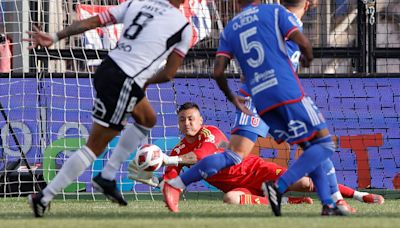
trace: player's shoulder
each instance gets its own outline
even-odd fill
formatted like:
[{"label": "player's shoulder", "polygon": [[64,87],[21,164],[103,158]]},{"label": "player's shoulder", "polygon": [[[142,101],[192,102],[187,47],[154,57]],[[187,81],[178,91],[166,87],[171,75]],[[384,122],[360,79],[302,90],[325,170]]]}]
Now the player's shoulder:
[{"label": "player's shoulder", "polygon": [[222,131],[222,130],[217,127],[218,126],[210,125],[204,125],[200,131],[199,135],[199,139],[200,141],[216,143],[223,141],[228,141],[227,137],[225,135]]},{"label": "player's shoulder", "polygon": [[201,129],[200,133],[204,135],[207,135],[215,133],[222,133],[222,132],[217,126],[211,125],[203,125],[202,129]]}]

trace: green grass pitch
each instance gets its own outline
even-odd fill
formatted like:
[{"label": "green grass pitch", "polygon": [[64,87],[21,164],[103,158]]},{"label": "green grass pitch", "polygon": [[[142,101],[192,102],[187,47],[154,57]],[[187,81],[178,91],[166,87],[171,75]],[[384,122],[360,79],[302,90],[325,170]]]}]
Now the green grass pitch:
[{"label": "green grass pitch", "polygon": [[5,198],[0,200],[0,227],[22,227],[26,228],[37,227],[43,228],[48,227],[64,227],[83,228],[94,227],[98,228],[103,227],[117,228],[122,227],[218,227],[226,228],[239,227],[253,228],[258,227],[325,227],[400,227],[400,200],[388,199],[384,205],[368,205],[351,200],[347,201],[358,210],[355,215],[347,217],[323,217],[319,216],[321,208],[317,201],[312,205],[283,205],[283,217],[277,218],[273,216],[269,206],[258,205],[254,206],[235,206],[223,204],[221,200],[209,199],[180,201],[180,213],[176,214],[171,213],[164,207],[164,203],[158,199],[154,201],[148,200],[138,200],[130,199],[128,207],[120,207],[103,199],[95,200],[78,200],[69,199],[64,201],[59,199],[53,201],[50,212],[42,218],[34,218],[25,198]]}]

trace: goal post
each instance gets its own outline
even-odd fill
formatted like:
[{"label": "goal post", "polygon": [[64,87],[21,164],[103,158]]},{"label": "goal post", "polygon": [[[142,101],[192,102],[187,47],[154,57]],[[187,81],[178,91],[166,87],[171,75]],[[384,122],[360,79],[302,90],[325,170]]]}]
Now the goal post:
[{"label": "goal post", "polygon": [[[123,0],[74,1],[68,0],[6,0],[0,2],[0,32],[10,37],[8,48],[12,49],[9,71],[0,72],[0,101],[30,166],[41,183],[49,183],[73,152],[84,145],[91,129],[91,112],[94,95],[92,76],[97,65],[116,41],[120,26],[112,26],[68,38],[48,49],[27,50],[21,39],[32,24],[41,25],[46,32],[54,32],[78,19],[99,13],[99,9],[120,4]],[[310,69],[301,69],[300,76],[305,89],[320,108],[327,120],[329,129],[335,137],[338,147],[332,158],[337,171],[338,181],[351,187],[380,189],[393,195],[395,189],[400,189],[400,130],[398,108],[400,93],[400,76],[398,72],[399,54],[381,58],[377,67],[383,71],[371,74],[363,70],[363,57],[368,58],[362,50],[358,29],[363,28],[360,10],[364,5],[357,7],[343,1],[326,0],[308,13],[304,20],[305,32],[314,44],[315,61]],[[225,98],[212,78],[213,63],[220,33],[228,20],[238,11],[232,1],[216,0],[187,0],[181,9],[192,23],[195,34],[194,46],[189,52],[174,81],[148,87],[146,94],[157,114],[157,124],[151,131],[149,143],[157,144],[167,154],[179,142],[180,134],[177,125],[176,110],[179,104],[189,101],[195,102],[199,105],[206,124],[218,126],[229,137],[236,110]],[[23,164],[21,154],[4,119],[0,117],[0,197],[22,196],[36,191],[33,180],[29,179],[27,167]],[[91,178],[99,173],[109,158],[118,141],[117,136],[98,159],[78,178],[62,192],[61,197],[80,199],[85,195],[96,200],[99,196],[92,187]],[[270,138],[258,140],[253,153],[286,167],[294,161],[302,151],[296,147],[284,143],[279,145]],[[392,1],[386,0],[378,4],[377,9],[384,17],[377,18],[379,46],[390,51],[400,47],[399,43],[390,42],[400,37],[400,32],[396,31],[397,22],[392,23],[397,14],[384,9],[397,4]],[[117,175],[117,183],[124,195],[133,195],[137,200],[149,195],[153,199],[160,194],[159,190],[127,179],[127,163],[133,159],[133,155],[122,165]],[[238,91],[239,84],[239,68],[232,63],[227,71],[231,88]],[[203,181],[190,186],[188,191],[211,193],[218,191]],[[6,48],[6,44],[0,44],[0,52]],[[163,168],[155,174],[162,176]],[[327,21],[320,18],[329,18],[329,26]],[[266,1],[272,4],[280,1]],[[4,60],[4,56],[0,54],[0,60]]]}]

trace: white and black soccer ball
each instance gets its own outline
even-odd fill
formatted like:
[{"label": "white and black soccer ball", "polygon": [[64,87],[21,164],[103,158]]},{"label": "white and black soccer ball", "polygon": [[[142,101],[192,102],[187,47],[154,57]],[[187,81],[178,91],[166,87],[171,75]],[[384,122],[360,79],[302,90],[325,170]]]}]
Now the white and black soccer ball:
[{"label": "white and black soccer ball", "polygon": [[143,144],[137,151],[134,159],[137,165],[140,170],[149,171],[155,171],[159,169],[163,163],[163,153],[161,149],[157,145],[151,144]]}]

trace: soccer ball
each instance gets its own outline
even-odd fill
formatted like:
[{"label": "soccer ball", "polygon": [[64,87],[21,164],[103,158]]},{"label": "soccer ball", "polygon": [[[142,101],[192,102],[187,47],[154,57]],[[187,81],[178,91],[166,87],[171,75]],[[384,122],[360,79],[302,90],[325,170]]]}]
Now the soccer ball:
[{"label": "soccer ball", "polygon": [[152,144],[144,144],[138,149],[134,159],[137,165],[140,170],[149,171],[155,171],[159,169],[163,163],[163,153],[161,149],[156,145]]}]

